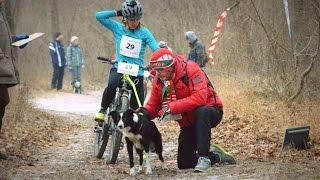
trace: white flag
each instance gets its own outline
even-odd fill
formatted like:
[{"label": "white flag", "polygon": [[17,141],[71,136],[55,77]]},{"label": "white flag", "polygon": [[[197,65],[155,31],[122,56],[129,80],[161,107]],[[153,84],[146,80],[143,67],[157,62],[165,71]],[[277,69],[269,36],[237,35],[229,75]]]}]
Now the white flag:
[{"label": "white flag", "polygon": [[290,22],[290,18],[288,6],[288,1],[287,0],[283,0],[285,12],[286,18],[288,29],[289,37],[292,38],[292,34]]}]

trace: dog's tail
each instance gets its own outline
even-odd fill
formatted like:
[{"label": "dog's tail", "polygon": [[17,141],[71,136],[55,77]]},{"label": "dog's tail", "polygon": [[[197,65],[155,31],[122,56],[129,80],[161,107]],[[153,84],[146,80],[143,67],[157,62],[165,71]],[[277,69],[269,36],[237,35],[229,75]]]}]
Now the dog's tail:
[{"label": "dog's tail", "polygon": [[165,162],[164,161],[162,154],[163,150],[162,139],[160,132],[158,132],[157,135],[159,137],[155,138],[157,139],[155,143],[154,141],[155,150],[158,155],[158,156],[161,161],[161,162]]}]

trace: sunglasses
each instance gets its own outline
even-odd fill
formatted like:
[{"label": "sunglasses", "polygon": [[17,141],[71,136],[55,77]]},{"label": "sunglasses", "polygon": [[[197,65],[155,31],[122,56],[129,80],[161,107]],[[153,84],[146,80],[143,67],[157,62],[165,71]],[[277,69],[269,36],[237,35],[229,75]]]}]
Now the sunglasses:
[{"label": "sunglasses", "polygon": [[173,60],[161,60],[163,61],[150,62],[150,65],[149,66],[152,70],[161,71],[166,68],[171,66],[173,64]]}]

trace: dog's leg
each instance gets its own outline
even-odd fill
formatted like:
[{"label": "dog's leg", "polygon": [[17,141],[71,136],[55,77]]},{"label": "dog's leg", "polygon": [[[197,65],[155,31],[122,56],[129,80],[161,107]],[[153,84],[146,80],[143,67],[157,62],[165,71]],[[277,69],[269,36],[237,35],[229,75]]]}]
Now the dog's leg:
[{"label": "dog's leg", "polygon": [[139,149],[136,148],[136,152],[138,153],[139,157],[139,161],[140,165],[138,171],[139,172],[141,172],[143,169],[143,165],[142,167],[143,163],[143,150]]},{"label": "dog's leg", "polygon": [[146,167],[147,165],[146,170],[146,174],[149,175],[147,174],[152,174],[151,159],[151,155],[150,151],[148,152],[146,152]]},{"label": "dog's leg", "polygon": [[130,167],[130,174],[131,176],[135,176],[136,175],[136,171],[134,165],[133,150],[133,144],[127,137],[125,138],[127,145],[127,149],[129,157]]},{"label": "dog's leg", "polygon": [[145,140],[143,143],[143,144],[146,154],[145,153],[146,159],[146,164],[147,168],[146,166],[146,172],[144,173],[148,174],[152,174],[151,160],[150,151],[150,145],[151,141],[149,140]]}]

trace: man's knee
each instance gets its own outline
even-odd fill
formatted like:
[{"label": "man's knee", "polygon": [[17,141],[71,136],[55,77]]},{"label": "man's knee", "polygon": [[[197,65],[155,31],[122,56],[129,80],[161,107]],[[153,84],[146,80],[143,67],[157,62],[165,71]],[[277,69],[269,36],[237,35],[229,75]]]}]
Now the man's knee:
[{"label": "man's knee", "polygon": [[207,108],[206,106],[202,106],[198,107],[195,111],[195,115],[196,117],[200,116],[204,116],[206,114]]},{"label": "man's knee", "polygon": [[208,110],[208,107],[204,106],[200,106],[202,107],[198,107],[195,111],[196,125],[196,127],[204,128],[202,127],[206,126],[210,127],[211,126],[211,122],[212,116],[211,118]]},{"label": "man's knee", "polygon": [[202,106],[198,108],[195,111],[196,122],[196,126],[199,126],[208,125],[212,128],[216,126],[220,123],[222,118],[223,112],[221,108],[218,108],[206,106]]},{"label": "man's knee", "polygon": [[181,169],[185,169],[194,168],[196,164],[197,159],[196,156],[196,151],[195,134],[194,129],[189,129],[181,131],[178,140],[178,153],[177,160],[178,168]]},{"label": "man's knee", "polygon": [[192,147],[186,147],[186,146],[179,143],[178,149],[177,164],[179,169],[185,169],[194,168],[196,164],[196,153],[194,148]]}]

